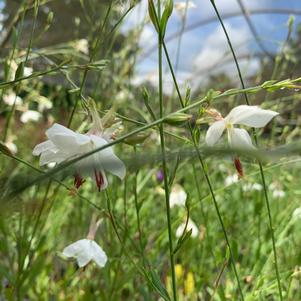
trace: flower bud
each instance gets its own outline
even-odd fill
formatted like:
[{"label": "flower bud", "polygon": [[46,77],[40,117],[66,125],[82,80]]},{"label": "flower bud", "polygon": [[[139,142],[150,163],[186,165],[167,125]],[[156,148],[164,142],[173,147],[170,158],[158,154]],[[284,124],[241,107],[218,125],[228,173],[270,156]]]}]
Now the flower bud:
[{"label": "flower bud", "polygon": [[124,140],[125,143],[133,146],[138,144],[142,144],[150,135],[150,133],[148,132],[144,132],[142,133],[138,133],[129,137]]},{"label": "flower bud", "polygon": [[181,113],[174,113],[176,114],[172,114],[169,118],[168,116],[164,121],[166,123],[172,125],[176,125],[181,124],[191,119],[192,117],[192,115],[191,114]]}]

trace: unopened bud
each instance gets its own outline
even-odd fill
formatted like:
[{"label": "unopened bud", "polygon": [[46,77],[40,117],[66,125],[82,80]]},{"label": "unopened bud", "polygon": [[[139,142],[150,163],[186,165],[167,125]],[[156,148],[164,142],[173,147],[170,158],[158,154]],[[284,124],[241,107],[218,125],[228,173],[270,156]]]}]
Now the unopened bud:
[{"label": "unopened bud", "polygon": [[234,164],[237,171],[238,175],[240,178],[243,177],[244,173],[243,175],[243,167],[239,158],[235,158],[234,160]]},{"label": "unopened bud", "polygon": [[168,117],[163,121],[166,123],[172,125],[176,125],[181,124],[191,119],[192,117],[192,115],[191,114],[179,113],[174,113],[176,114],[172,114],[172,116]]},{"label": "unopened bud", "polygon": [[54,16],[53,12],[52,11],[50,12],[49,13],[47,17],[47,23],[48,25],[52,24],[52,23]]},{"label": "unopened bud", "polygon": [[150,133],[148,132],[144,132],[142,133],[138,133],[129,137],[124,140],[125,143],[133,146],[138,144],[142,144],[150,135]]},{"label": "unopened bud", "polygon": [[207,109],[206,112],[208,114],[216,120],[216,121],[220,120],[224,119],[223,118],[220,112],[215,109],[211,108],[209,109]]}]

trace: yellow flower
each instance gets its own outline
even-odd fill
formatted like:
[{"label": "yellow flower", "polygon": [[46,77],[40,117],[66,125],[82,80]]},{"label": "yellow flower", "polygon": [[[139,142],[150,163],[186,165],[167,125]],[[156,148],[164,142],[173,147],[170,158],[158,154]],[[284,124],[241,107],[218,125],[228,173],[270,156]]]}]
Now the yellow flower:
[{"label": "yellow flower", "polygon": [[185,295],[191,295],[194,291],[195,287],[195,283],[193,274],[192,272],[188,272],[186,278],[184,282],[184,285]]},{"label": "yellow flower", "polygon": [[178,280],[181,280],[183,276],[183,268],[181,264],[176,264],[175,267],[175,273]]}]

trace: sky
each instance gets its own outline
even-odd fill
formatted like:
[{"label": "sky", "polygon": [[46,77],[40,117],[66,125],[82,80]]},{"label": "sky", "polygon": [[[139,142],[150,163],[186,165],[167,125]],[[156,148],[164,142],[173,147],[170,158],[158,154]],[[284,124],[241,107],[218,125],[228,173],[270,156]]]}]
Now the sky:
[{"label": "sky", "polygon": [[[211,74],[215,74],[223,71],[237,79],[237,72],[223,31],[216,17],[215,13],[209,0],[194,0],[195,7],[188,9],[187,14],[184,34],[180,35],[181,41],[178,53],[179,36],[177,34],[183,26],[182,18],[178,12],[174,10],[169,20],[166,35],[167,47],[171,57],[173,64],[177,71],[177,79],[183,87],[188,84],[192,89],[200,84],[205,83]],[[149,21],[147,9],[147,0],[141,0],[125,19],[121,28],[124,33],[134,28],[143,28],[139,41],[141,52],[137,58],[136,75],[133,79],[133,84],[139,84],[146,80],[156,86],[158,81],[157,60],[157,36],[153,26]],[[230,18],[226,15],[230,13],[241,12],[237,0],[215,0],[216,5],[224,21],[231,40],[234,46],[237,56],[241,58],[239,62],[245,77],[254,74],[259,66],[259,61],[256,55],[262,51],[251,32],[243,15]],[[281,47],[287,36],[288,28],[287,24],[290,14],[251,14],[250,17],[254,26],[265,49],[272,53],[276,53]],[[241,0],[247,9],[288,9],[301,11],[301,0]],[[172,81],[168,71],[164,77],[165,81],[164,86],[166,92],[173,90]],[[295,15],[295,26],[301,22],[301,15]],[[197,22],[212,20],[201,26],[194,26]],[[0,12],[3,4],[3,0],[0,0]],[[177,54],[179,54],[178,64],[176,63]],[[179,0],[174,0],[174,3],[179,3]],[[0,22],[2,17],[0,13]],[[165,70],[167,70],[165,61]],[[193,25],[194,29],[190,29]]]},{"label": "sky", "polygon": [[[180,52],[177,70],[177,78],[182,85],[188,84],[191,88],[207,81],[208,75],[223,71],[235,77],[237,73],[229,49],[223,30],[215,17],[215,13],[209,0],[194,0],[195,8],[188,9],[185,28],[204,20],[211,19],[207,24],[185,31],[181,38]],[[240,16],[226,18],[228,13],[241,12],[237,0],[215,0],[216,5],[222,17],[238,57],[242,57],[239,62],[245,76],[254,74],[260,65],[256,54],[263,52],[254,38],[244,17]],[[250,16],[252,22],[265,49],[271,53],[276,53],[281,47],[287,36],[289,14],[255,14]],[[157,66],[156,33],[151,23],[146,21],[140,39],[140,44],[142,51],[138,58],[138,64],[136,68],[137,75],[133,82],[138,84],[146,80],[150,81],[153,85],[157,86]],[[301,0],[242,0],[247,9],[280,9],[301,10]],[[176,61],[179,37],[169,39],[182,28],[182,19],[175,9],[169,21],[166,35],[167,47],[175,67]],[[143,0],[130,14],[121,28],[124,32],[140,25],[147,15],[147,1]],[[165,80],[165,91],[172,90],[172,84],[170,76],[166,73]],[[295,15],[295,26],[301,22],[301,16]],[[173,1],[177,3],[182,1]]]}]

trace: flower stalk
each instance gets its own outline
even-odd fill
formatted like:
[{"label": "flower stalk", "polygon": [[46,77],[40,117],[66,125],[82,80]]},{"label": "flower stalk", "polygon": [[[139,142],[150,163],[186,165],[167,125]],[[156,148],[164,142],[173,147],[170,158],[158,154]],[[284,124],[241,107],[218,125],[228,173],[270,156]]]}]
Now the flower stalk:
[{"label": "flower stalk", "polygon": [[[275,272],[277,280],[278,289],[279,293],[279,297],[281,301],[283,300],[281,283],[278,265],[278,261],[275,238],[272,218],[269,200],[267,188],[262,164],[260,161],[258,161],[264,192],[265,201],[268,213],[269,224],[270,232],[272,243],[274,257],[275,267]],[[241,84],[242,88],[245,89],[245,85],[234,49],[227,31],[214,1],[215,0],[210,0],[211,3],[221,25],[225,35],[234,60],[239,77]],[[253,135],[256,146],[258,143],[255,129],[253,127]],[[247,93],[244,93],[246,105],[250,105]]]}]

